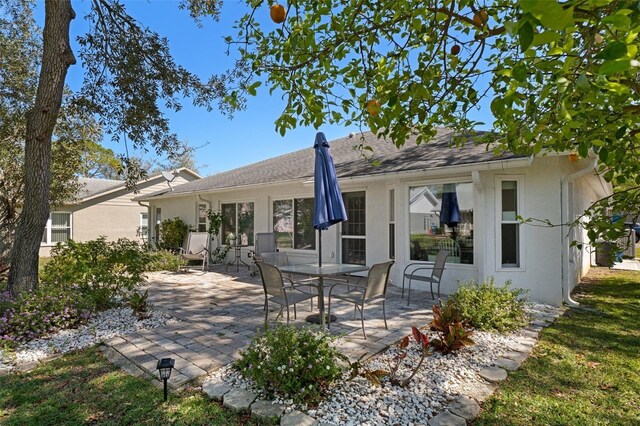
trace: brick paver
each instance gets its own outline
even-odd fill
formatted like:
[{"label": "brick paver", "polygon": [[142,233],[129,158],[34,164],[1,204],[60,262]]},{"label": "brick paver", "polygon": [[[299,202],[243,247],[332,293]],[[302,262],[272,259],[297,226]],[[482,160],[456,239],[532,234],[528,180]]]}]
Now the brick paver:
[{"label": "brick paver", "polygon": [[[148,278],[149,302],[155,309],[162,310],[181,321],[161,328],[146,330],[107,340],[104,344],[112,350],[104,352],[109,357],[122,356],[142,371],[152,371],[158,359],[168,357],[176,359],[176,370],[169,381],[169,385],[176,388],[208,374],[238,358],[239,351],[247,346],[253,337],[264,329],[264,294],[259,277],[252,277],[244,270],[237,274],[223,272],[224,268],[211,271],[165,272],[150,273]],[[392,286],[388,289],[386,306],[388,330],[384,328],[381,305],[377,304],[365,308],[365,327],[367,339],[363,338],[358,314],[354,320],[352,305],[338,302],[332,306],[332,313],[339,319],[331,325],[330,333],[343,336],[339,346],[347,356],[356,359],[363,355],[371,356],[383,350],[411,332],[411,326],[425,326],[431,319],[431,308],[433,303],[427,293],[417,292],[411,306],[407,306],[406,299],[401,299],[399,290]],[[303,303],[298,306],[297,320],[291,320],[295,324],[307,324],[304,319],[310,312],[309,304]],[[272,326],[275,322],[280,308],[270,306],[269,320]]]}]

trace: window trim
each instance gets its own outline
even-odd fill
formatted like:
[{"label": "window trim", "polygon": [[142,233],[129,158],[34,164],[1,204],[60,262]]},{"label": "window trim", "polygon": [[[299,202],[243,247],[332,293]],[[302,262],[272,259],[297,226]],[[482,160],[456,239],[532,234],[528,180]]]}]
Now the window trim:
[{"label": "window trim", "polygon": [[[473,213],[473,220],[472,224],[475,231],[477,223],[478,219],[476,214],[479,210],[477,202],[481,197],[478,193],[472,174],[469,175],[460,175],[449,177],[436,177],[427,179],[413,180],[405,182],[401,192],[405,198],[400,202],[404,209],[403,214],[405,222],[404,228],[403,243],[404,255],[409,263],[422,263],[429,264],[433,261],[416,260],[412,260],[409,246],[411,233],[411,223],[410,192],[412,187],[451,184],[472,184],[472,189],[473,201],[472,205]],[[462,269],[477,270],[480,264],[477,253],[478,247],[478,240],[475,232],[473,233],[473,263],[457,263],[446,261],[446,268],[452,267],[458,269]],[[399,257],[398,248],[396,245],[396,257]],[[396,200],[398,200],[398,192],[396,192]],[[396,227],[396,236],[399,230]]]},{"label": "window trim", "polygon": [[292,221],[293,227],[292,244],[292,248],[284,247],[278,247],[279,251],[289,252],[312,253],[317,253],[318,249],[318,237],[317,232],[314,231],[314,249],[305,249],[295,248],[295,237],[296,233],[295,224],[295,201],[298,199],[306,200],[305,199],[311,200],[315,199],[313,195],[300,195],[298,196],[292,196],[271,198],[269,204],[270,212],[271,232],[275,233],[273,219],[274,221],[274,203],[281,201],[290,201],[292,206]]},{"label": "window trim", "polygon": [[[150,222],[149,213],[150,212],[146,211],[144,212],[140,212],[139,218],[140,222],[139,227],[139,236],[145,243],[149,241],[149,237],[150,229],[149,224]],[[143,222],[143,215],[146,215],[147,217],[146,233],[144,232],[143,231],[144,227]]]},{"label": "window trim", "polygon": [[[235,205],[235,209],[234,232],[233,230],[234,235],[238,236],[238,218],[239,210],[238,205],[244,203],[249,203],[253,204],[253,235],[246,238],[255,238],[255,228],[256,220],[255,216],[256,210],[256,202],[253,200],[237,200],[233,201],[219,201],[219,208],[224,217],[224,205],[232,204]],[[220,234],[219,238],[221,238],[220,245],[228,245],[226,238],[224,234],[224,219],[220,230]],[[256,243],[254,239],[253,244],[249,244],[248,246],[252,246]]]},{"label": "window trim", "polygon": [[[208,209],[208,204],[204,202],[200,201],[196,202],[196,209],[195,214],[196,212],[195,224],[197,232],[203,232],[207,232],[208,226],[208,218],[206,214],[206,213]],[[199,228],[202,223],[200,221],[200,207],[203,206],[205,215],[204,220],[205,218],[204,225],[205,229],[202,231]]]},{"label": "window trim", "polygon": [[64,213],[69,214],[69,240],[73,239],[73,212],[65,210],[56,210],[54,211],[50,211],[49,216],[45,225],[45,231],[47,235],[47,242],[41,242],[41,247],[53,247],[58,243],[51,243],[51,217],[53,213]]},{"label": "window trim", "polygon": [[[524,179],[524,175],[495,175],[495,233],[496,237],[495,242],[495,255],[496,271],[501,272],[524,272],[526,269],[526,247],[522,223],[517,220],[502,220],[502,182],[509,181],[515,181],[517,190],[516,215],[522,217],[525,210]],[[505,266],[502,262],[502,224],[518,224],[518,252],[519,266]]]}]

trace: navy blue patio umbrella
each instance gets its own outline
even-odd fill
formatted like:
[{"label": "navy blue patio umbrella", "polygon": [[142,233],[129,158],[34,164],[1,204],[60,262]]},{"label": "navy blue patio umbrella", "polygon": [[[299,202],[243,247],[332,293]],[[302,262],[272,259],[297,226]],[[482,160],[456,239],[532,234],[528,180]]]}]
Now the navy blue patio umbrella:
[{"label": "navy blue patio umbrella", "polygon": [[461,220],[461,215],[457,197],[455,184],[444,184],[443,187],[442,202],[440,212],[440,226],[446,225],[452,228],[455,228]]},{"label": "navy blue patio umbrella", "polygon": [[314,190],[314,206],[313,227],[318,230],[318,249],[319,255],[318,264],[322,267],[322,254],[321,231],[326,230],[331,226],[337,223],[347,220],[347,216],[346,211],[336,175],[334,163],[329,153],[329,145],[323,132],[318,132],[316,136],[314,145],[315,153]]}]

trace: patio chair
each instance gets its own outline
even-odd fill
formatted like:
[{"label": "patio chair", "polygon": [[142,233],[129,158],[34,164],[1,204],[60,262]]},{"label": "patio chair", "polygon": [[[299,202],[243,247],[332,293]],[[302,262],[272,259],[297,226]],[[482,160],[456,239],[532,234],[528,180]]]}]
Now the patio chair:
[{"label": "patio chair", "polygon": [[181,268],[188,268],[188,261],[202,261],[202,271],[205,271],[205,267],[208,266],[208,246],[210,235],[205,232],[189,232],[187,239],[187,243],[185,248],[180,248],[180,257],[187,262],[186,264],[181,266]]},{"label": "patio chair", "polygon": [[[285,274],[282,278],[288,281],[290,286],[294,286],[300,291],[317,296],[317,286],[316,288],[317,278],[294,278],[294,274]],[[290,265],[287,253],[285,252],[266,252],[261,254],[261,262],[274,266],[281,267]],[[313,312],[313,297],[311,300],[311,309]]]},{"label": "patio chair", "polygon": [[[435,300],[433,286],[435,283],[437,286],[438,297],[440,297],[440,289],[441,279],[444,271],[447,258],[450,255],[448,250],[440,249],[433,264],[417,263],[411,263],[406,266],[403,272],[402,297],[404,297],[404,292],[405,282],[408,278],[408,306],[410,302],[411,281],[416,280],[426,282],[430,284],[432,299]],[[431,271],[431,275],[424,275],[424,271]]]},{"label": "patio chair", "polygon": [[461,249],[459,243],[455,240],[451,238],[446,238],[438,241],[438,250],[445,250],[449,251],[449,262],[457,263],[460,261]]},{"label": "patio chair", "polygon": [[272,253],[278,251],[276,245],[275,237],[275,233],[271,232],[272,233],[256,233],[254,241],[254,250],[250,251],[249,255],[252,259],[252,262],[250,275],[255,276],[257,269],[255,264],[261,260],[262,253]]},{"label": "patio chair", "polygon": [[[391,261],[373,265],[369,271],[364,285],[351,283],[345,284],[336,284],[332,286],[329,292],[328,303],[328,316],[330,319],[332,298],[348,302],[354,304],[354,319],[356,309],[360,311],[361,323],[364,338],[366,341],[366,335],[364,325],[364,311],[365,305],[382,301],[382,307],[385,329],[388,329],[385,310],[386,294],[390,270],[395,261]],[[333,290],[340,287],[348,287],[348,292],[333,294]]]},{"label": "patio chair", "polygon": [[297,316],[296,307],[297,303],[316,297],[315,295],[306,293],[300,291],[294,286],[285,286],[282,274],[278,267],[260,261],[255,263],[260,272],[265,296],[265,330],[268,330],[268,303],[272,302],[280,305],[281,307],[278,317],[283,314],[281,313],[286,306],[287,312],[287,324],[289,324],[290,317],[289,308],[292,304],[294,308],[294,320]]}]

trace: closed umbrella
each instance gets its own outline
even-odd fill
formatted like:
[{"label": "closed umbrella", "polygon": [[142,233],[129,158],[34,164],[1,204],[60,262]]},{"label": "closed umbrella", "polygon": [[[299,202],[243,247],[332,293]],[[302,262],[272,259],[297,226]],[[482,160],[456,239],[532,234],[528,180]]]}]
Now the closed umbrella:
[{"label": "closed umbrella", "polygon": [[440,213],[440,226],[446,225],[452,228],[455,228],[461,220],[461,215],[457,197],[455,184],[444,184],[443,189],[442,201]]},{"label": "closed umbrella", "polygon": [[319,255],[318,264],[322,267],[321,231],[326,230],[331,226],[337,223],[347,220],[347,216],[346,211],[336,175],[334,163],[329,153],[329,145],[323,132],[318,132],[316,136],[314,145],[315,153],[314,190],[314,209],[313,224],[314,228],[318,230],[318,249]]}]

